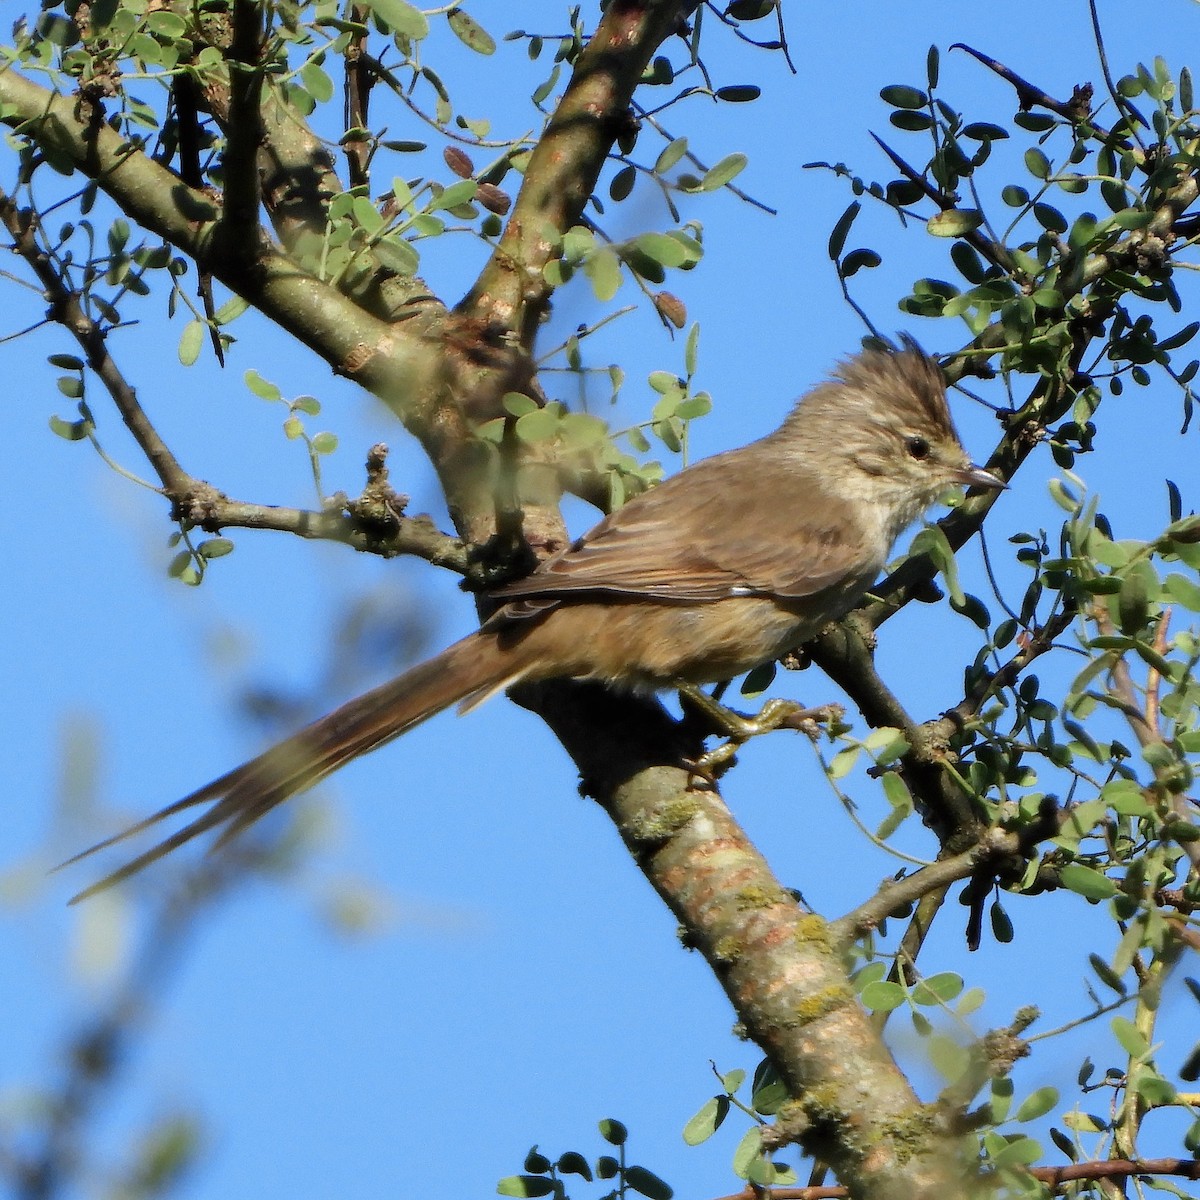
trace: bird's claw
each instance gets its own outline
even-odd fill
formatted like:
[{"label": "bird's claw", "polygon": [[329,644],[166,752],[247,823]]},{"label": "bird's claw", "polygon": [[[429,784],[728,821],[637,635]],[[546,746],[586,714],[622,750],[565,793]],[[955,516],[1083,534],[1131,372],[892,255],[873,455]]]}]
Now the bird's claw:
[{"label": "bird's claw", "polygon": [[685,762],[689,777],[689,789],[697,778],[710,788],[723,772],[732,765],[738,748],[751,738],[782,728],[790,728],[804,733],[815,741],[822,725],[833,728],[841,723],[845,711],[843,705],[831,704],[815,707],[807,707],[795,701],[779,698],[768,700],[756,714],[748,716],[729,709],[698,688],[681,688],[681,695],[708,720],[715,732],[725,735],[726,741],[696,758]]}]

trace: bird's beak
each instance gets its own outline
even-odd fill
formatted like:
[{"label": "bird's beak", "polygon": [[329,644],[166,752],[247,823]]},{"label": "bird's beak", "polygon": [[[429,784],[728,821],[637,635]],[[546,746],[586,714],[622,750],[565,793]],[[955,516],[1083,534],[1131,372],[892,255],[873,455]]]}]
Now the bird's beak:
[{"label": "bird's beak", "polygon": [[976,487],[1000,490],[1007,490],[1008,485],[996,475],[974,464],[969,465],[954,472],[955,481],[967,487]]}]

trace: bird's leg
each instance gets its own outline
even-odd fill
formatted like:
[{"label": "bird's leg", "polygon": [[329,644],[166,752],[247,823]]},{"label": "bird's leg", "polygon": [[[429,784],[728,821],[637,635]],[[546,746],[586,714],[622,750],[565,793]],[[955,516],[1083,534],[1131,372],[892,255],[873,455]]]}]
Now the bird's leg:
[{"label": "bird's leg", "polygon": [[686,764],[690,774],[711,784],[731,763],[738,748],[753,737],[782,728],[796,729],[815,739],[821,724],[831,725],[840,722],[845,709],[837,703],[811,708],[794,701],[780,698],[768,700],[756,714],[749,716],[737,712],[721,704],[716,697],[689,683],[679,686],[681,699],[707,720],[714,732],[727,737],[725,742]]}]

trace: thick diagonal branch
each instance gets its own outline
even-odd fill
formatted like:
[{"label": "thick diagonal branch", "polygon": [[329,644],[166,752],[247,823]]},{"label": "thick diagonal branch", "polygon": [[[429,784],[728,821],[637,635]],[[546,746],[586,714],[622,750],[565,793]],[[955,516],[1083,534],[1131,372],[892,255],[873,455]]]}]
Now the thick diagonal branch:
[{"label": "thick diagonal branch", "polygon": [[531,344],[551,291],[541,272],[556,252],[562,234],[579,220],[587,199],[591,196],[609,151],[629,113],[629,104],[645,68],[663,40],[682,26],[697,5],[696,0],[612,0],[598,28],[578,58],[568,86],[529,161],[524,182],[498,246],[458,310],[489,325],[519,332],[525,345]]}]

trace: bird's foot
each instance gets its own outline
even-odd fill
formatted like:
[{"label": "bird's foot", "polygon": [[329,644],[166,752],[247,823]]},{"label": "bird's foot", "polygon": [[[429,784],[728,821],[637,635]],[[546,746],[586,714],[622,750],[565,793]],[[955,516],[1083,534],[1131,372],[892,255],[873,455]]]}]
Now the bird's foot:
[{"label": "bird's foot", "polygon": [[808,707],[795,701],[779,698],[768,700],[756,714],[745,715],[728,708],[698,687],[688,686],[680,689],[681,698],[708,721],[715,733],[725,735],[726,741],[685,764],[691,777],[711,786],[733,762],[737,751],[742,744],[754,737],[783,728],[796,729],[816,741],[821,726],[836,727],[844,716],[844,707],[838,704]]}]

